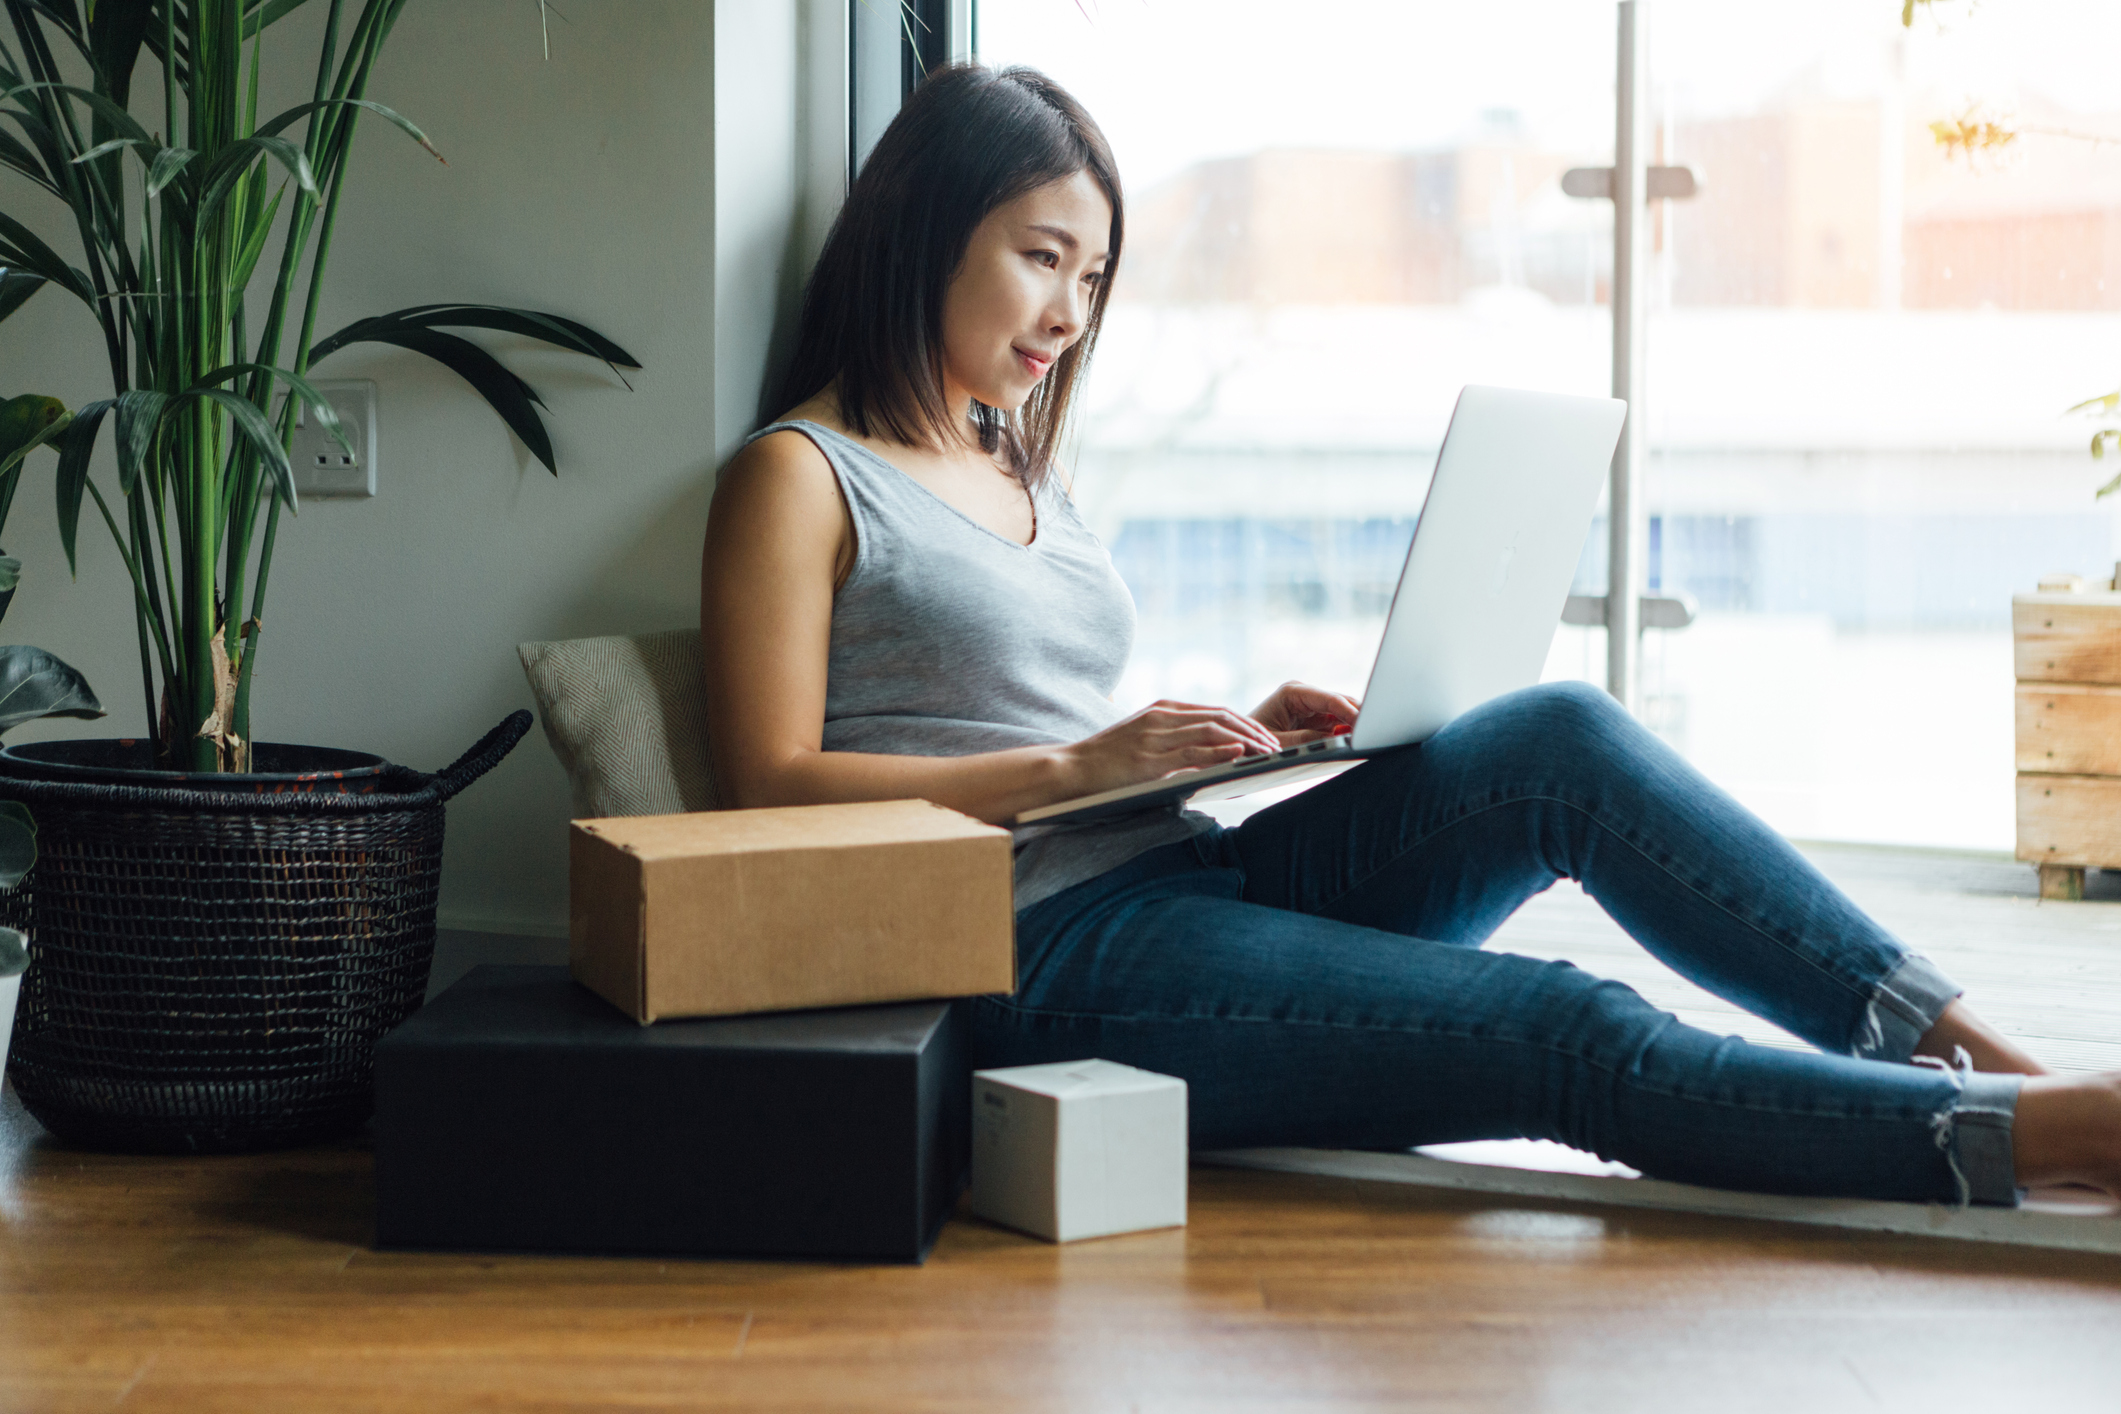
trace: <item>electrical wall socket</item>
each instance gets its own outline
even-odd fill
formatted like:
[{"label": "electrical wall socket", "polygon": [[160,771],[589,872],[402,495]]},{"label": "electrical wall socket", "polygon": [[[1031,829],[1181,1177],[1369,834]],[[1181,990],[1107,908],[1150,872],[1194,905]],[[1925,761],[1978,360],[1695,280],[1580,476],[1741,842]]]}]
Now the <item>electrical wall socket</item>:
[{"label": "electrical wall socket", "polygon": [[314,385],[331,404],[339,417],[350,451],[324,430],[300,399],[290,454],[298,497],[373,497],[377,488],[378,386],[371,380],[318,381]]}]

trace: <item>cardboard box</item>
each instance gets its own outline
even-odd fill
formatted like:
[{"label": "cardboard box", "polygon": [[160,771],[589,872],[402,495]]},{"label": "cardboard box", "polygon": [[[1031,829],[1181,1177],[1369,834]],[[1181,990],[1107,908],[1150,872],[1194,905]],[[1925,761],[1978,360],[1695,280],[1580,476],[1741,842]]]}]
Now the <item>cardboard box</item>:
[{"label": "cardboard box", "polygon": [[944,1001],[640,1026],[572,982],[561,966],[478,967],[386,1037],[376,1049],[375,1171],[378,1245],[391,1248],[825,1258],[920,1262],[965,1188],[969,1158],[969,1066],[962,1009]]},{"label": "cardboard box", "polygon": [[570,959],[575,978],[639,1021],[1004,993],[1014,987],[1013,851],[1010,833],[925,801],[912,800],[575,821],[571,839]]},{"label": "cardboard box", "polygon": [[1186,1224],[1188,1166],[1187,1089],[1184,1080],[1096,1059],[982,1071],[973,1073],[972,1209],[982,1217],[1056,1242]]}]

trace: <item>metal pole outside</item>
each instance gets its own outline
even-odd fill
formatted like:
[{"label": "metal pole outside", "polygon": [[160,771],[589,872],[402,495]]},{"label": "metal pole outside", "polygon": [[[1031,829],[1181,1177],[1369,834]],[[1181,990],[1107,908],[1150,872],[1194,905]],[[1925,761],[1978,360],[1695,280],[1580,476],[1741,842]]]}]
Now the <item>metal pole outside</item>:
[{"label": "metal pole outside", "polygon": [[1639,708],[1639,664],[1641,637],[1641,597],[1645,589],[1646,511],[1640,496],[1647,435],[1644,406],[1649,257],[1648,167],[1651,147],[1647,77],[1647,0],[1621,0],[1619,7],[1616,141],[1612,177],[1614,268],[1611,304],[1613,338],[1612,395],[1628,403],[1627,419],[1612,461],[1609,497],[1609,568],[1606,601],[1608,691],[1632,712]]}]

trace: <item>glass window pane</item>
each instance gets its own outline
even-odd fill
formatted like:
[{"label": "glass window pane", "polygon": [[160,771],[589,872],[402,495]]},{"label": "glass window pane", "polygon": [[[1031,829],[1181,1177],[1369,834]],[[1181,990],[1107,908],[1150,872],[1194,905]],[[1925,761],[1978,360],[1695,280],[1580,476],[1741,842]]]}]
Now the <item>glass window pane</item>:
[{"label": "glass window pane", "polygon": [[[1664,211],[1648,351],[1652,583],[1695,598],[1701,618],[1683,633],[1648,636],[1644,714],[1697,763],[1788,834],[2005,850],[2014,844],[2011,595],[2057,569],[2108,579],[2117,553],[2116,521],[2086,448],[2091,426],[2062,412],[2121,378],[2121,149],[2060,134],[2121,134],[2107,61],[2121,30],[2113,11],[2083,4],[1939,5],[1903,30],[1897,5],[1801,0],[1767,15],[1705,0],[1660,0],[1652,42],[1658,129],[1665,153],[1701,172],[1703,194]],[[1958,118],[1974,102],[2029,129],[2004,147],[1969,155],[1940,147],[1929,125]]]},{"label": "glass window pane", "polygon": [[[1073,453],[1077,497],[1138,598],[1142,622],[1133,666],[1119,696],[1129,706],[1164,695],[1249,706],[1290,676],[1360,691],[1456,390],[1477,381],[1601,394],[1610,388],[1610,207],[1561,194],[1562,171],[1611,161],[1615,18],[1609,8],[1560,0],[1501,7],[1367,0],[1304,8],[1278,0],[1173,0],[1077,7],[1066,0],[980,0],[978,39],[983,62],[1032,64],[1069,86],[1106,129],[1128,188],[1129,238]],[[1550,672],[1603,679],[1602,632],[1563,629]],[[1603,548],[1586,557],[1581,583],[1602,593]]]}]

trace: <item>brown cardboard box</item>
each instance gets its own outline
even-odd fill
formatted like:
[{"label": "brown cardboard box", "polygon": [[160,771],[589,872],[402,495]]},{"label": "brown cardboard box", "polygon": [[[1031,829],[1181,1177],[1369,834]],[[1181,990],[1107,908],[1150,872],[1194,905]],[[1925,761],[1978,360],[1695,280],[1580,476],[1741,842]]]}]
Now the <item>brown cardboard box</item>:
[{"label": "brown cardboard box", "polygon": [[571,964],[574,978],[640,1021],[1011,992],[1015,981],[1011,833],[923,800],[576,820],[571,830]]}]

